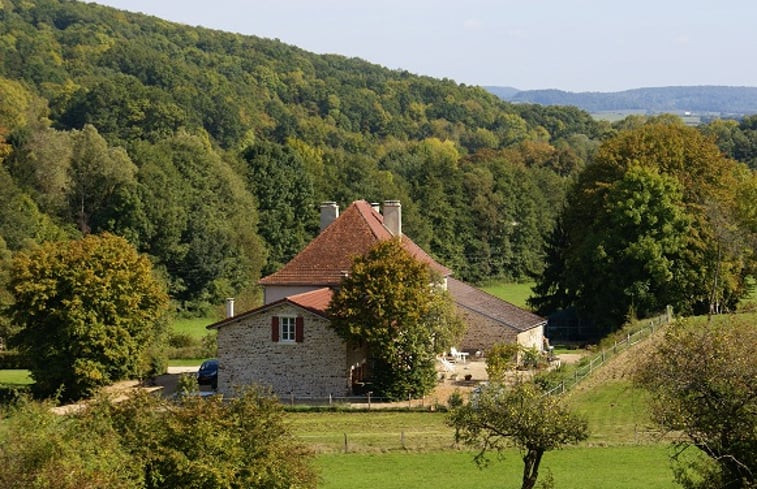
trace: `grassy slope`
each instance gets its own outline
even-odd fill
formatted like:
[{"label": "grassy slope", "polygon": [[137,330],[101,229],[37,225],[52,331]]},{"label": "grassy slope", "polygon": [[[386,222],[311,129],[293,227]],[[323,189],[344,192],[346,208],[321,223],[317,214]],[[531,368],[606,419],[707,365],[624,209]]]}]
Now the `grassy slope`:
[{"label": "grassy slope", "polygon": [[531,295],[531,288],[534,286],[534,282],[519,283],[493,282],[480,287],[485,291],[493,295],[520,307],[528,309],[526,301]]}]

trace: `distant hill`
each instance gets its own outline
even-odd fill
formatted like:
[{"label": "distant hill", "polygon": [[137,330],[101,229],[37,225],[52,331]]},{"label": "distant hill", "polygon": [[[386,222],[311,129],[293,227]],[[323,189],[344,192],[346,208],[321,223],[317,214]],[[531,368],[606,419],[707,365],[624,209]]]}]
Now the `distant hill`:
[{"label": "distant hill", "polygon": [[640,88],[617,92],[568,92],[554,89],[521,91],[513,93],[510,87],[483,87],[488,91],[507,101],[518,103],[535,103],[545,105],[575,106],[591,112],[639,110],[655,113],[664,112],[685,112],[710,113],[741,115],[757,113],[757,87],[697,86],[676,86],[674,87]]},{"label": "distant hill", "polygon": [[489,86],[483,86],[484,89],[502,99],[507,101],[512,99],[515,95],[522,91],[518,89],[513,87]]}]

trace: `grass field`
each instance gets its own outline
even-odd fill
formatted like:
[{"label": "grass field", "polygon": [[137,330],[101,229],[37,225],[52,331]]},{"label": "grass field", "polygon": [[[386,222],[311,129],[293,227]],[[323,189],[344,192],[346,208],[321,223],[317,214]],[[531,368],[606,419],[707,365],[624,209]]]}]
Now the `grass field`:
[{"label": "grass field", "polygon": [[526,302],[532,293],[530,289],[534,286],[534,282],[519,283],[493,282],[483,285],[481,288],[488,293],[520,307],[528,309]]},{"label": "grass field", "polygon": [[567,403],[575,412],[584,415],[589,422],[590,436],[587,443],[591,445],[606,445],[648,443],[653,442],[655,433],[650,423],[646,400],[648,396],[646,392],[633,386],[629,380],[619,380],[602,384],[592,389],[576,393],[568,398]]},{"label": "grass field", "polygon": [[191,337],[199,340],[208,334],[209,332],[205,327],[217,321],[219,319],[215,317],[203,317],[201,318],[176,318],[171,324],[171,330],[177,333],[190,335]]},{"label": "grass field", "polygon": [[28,370],[20,369],[2,369],[0,372],[0,385],[29,385],[33,383],[33,381]]},{"label": "grass field", "polygon": [[438,450],[451,448],[453,440],[453,430],[445,424],[445,413],[415,412],[390,412],[372,411],[364,412],[297,413],[289,416],[294,433],[310,447],[320,453],[340,452],[344,450],[344,438],[347,437],[348,450],[358,452],[387,452],[395,450]]},{"label": "grass field", "polygon": [[[453,451],[418,453],[356,454],[325,454],[317,457],[317,463],[322,475],[321,489],[343,489],[361,487],[372,487],[386,489],[429,489],[474,487],[478,489],[500,489],[504,487],[520,487],[522,464],[517,450],[511,450],[506,453],[504,461],[493,460],[486,469],[479,469],[473,461],[473,452]],[[675,487],[668,461],[668,447],[664,445],[600,448],[571,448],[545,454],[540,473],[540,481],[550,470],[554,478],[555,486],[561,489],[666,489]]]}]

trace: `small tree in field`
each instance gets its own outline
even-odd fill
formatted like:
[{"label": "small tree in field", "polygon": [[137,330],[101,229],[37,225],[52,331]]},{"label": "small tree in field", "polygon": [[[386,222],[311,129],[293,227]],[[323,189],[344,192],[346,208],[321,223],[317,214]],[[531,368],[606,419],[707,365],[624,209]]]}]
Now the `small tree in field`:
[{"label": "small tree in field", "polygon": [[520,450],[524,464],[522,489],[532,489],[536,484],[542,459],[545,452],[584,440],[588,437],[587,421],[569,412],[555,397],[547,396],[532,383],[518,383],[510,387],[495,383],[487,386],[474,395],[470,403],[451,411],[447,422],[456,429],[456,436],[467,445],[479,449],[475,462],[481,466],[488,464],[487,452],[492,451],[500,452],[513,444]]},{"label": "small tree in field", "polygon": [[149,372],[151,365],[149,356],[161,332],[163,314],[167,305],[167,297],[162,286],[153,276],[150,261],[141,255],[124,239],[109,234],[91,235],[77,241],[48,243],[33,251],[17,253],[11,266],[9,288],[15,302],[10,308],[11,319],[20,330],[12,339],[12,344],[25,354],[38,390],[45,395],[51,395],[62,386],[64,399],[74,399],[92,394],[96,388],[129,376],[141,376]]},{"label": "small tree in field", "polygon": [[394,239],[378,243],[365,256],[356,258],[348,276],[343,281],[330,306],[331,324],[339,335],[346,340],[367,345],[373,364],[371,375],[376,391],[386,397],[397,399],[428,394],[435,384],[435,355],[449,347],[462,332],[463,324],[457,315],[448,294],[438,284],[439,280],[426,265],[414,259],[402,246],[399,240]]},{"label": "small tree in field", "polygon": [[690,446],[696,447],[709,457],[711,463],[703,463],[700,457],[692,463],[680,459],[676,469],[676,478],[687,488],[711,488],[738,489],[755,487],[757,479],[757,363],[754,350],[757,343],[757,325],[754,320],[729,316],[717,321],[698,324],[691,320],[672,325],[662,341],[640,367],[636,380],[653,393],[651,411],[653,420],[665,430],[681,432],[686,438],[678,444],[682,450]]}]

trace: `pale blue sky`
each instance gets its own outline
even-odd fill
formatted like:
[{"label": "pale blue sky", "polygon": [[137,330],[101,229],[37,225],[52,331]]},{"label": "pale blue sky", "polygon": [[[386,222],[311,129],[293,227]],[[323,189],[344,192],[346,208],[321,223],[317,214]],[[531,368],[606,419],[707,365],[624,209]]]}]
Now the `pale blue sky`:
[{"label": "pale blue sky", "polygon": [[174,21],[281,40],[316,53],[333,53],[359,57],[384,66],[469,84],[511,86],[522,89],[555,88],[573,91],[611,91],[650,86],[703,85],[757,86],[757,0],[436,0],[96,0],[101,3]]}]

